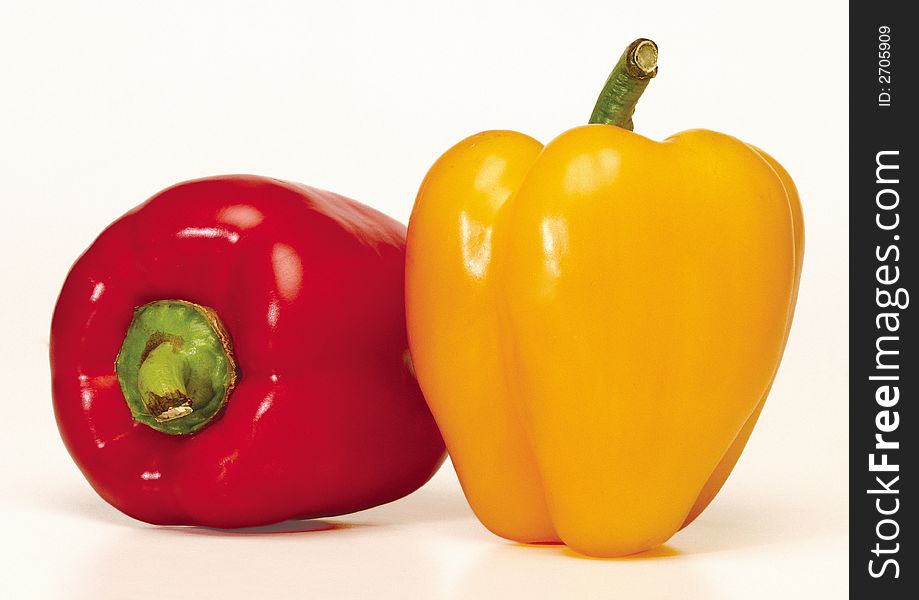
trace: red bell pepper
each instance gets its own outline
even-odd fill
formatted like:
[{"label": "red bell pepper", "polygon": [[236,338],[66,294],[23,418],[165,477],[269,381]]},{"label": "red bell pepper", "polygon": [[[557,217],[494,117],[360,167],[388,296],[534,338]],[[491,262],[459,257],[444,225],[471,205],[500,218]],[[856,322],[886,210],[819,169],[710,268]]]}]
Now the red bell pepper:
[{"label": "red bell pepper", "polygon": [[400,498],[420,487],[444,459],[444,444],[416,383],[407,349],[403,302],[405,227],[379,212],[330,192],[256,176],[227,176],[185,182],[161,192],[108,227],[72,267],[58,299],[51,330],[51,361],[55,414],[64,443],[94,489],[108,502],[132,517],[154,524],[192,524],[230,528],[353,512]]}]

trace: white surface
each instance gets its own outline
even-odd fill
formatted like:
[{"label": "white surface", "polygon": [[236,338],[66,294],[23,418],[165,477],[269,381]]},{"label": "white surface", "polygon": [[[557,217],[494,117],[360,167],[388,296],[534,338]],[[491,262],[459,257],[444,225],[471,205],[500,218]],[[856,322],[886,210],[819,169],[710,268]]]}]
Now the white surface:
[{"label": "white surface", "polygon": [[[475,2],[371,8],[349,3],[175,2],[26,3],[1,0],[0,10],[0,196],[4,227],[0,242],[0,297],[4,432],[0,437],[0,510],[5,517],[0,553],[0,597],[125,598],[237,597],[382,598],[836,598],[845,591],[847,527],[847,19],[845,3],[774,2],[764,6],[732,2],[531,2],[498,8]],[[661,44],[661,69],[636,112],[636,130],[656,139],[690,127],[725,131],[768,150],[789,169],[800,189],[806,214],[807,250],[796,322],[773,392],[746,452],[719,498],[701,518],[651,557],[613,561],[580,560],[559,549],[518,547],[491,536],[472,518],[449,467],[417,494],[388,506],[331,521],[348,526],[333,530],[283,534],[233,535],[198,529],[158,529],[126,519],[95,496],[64,451],[52,419],[47,361],[47,331],[56,294],[72,261],[107,223],[161,188],[179,180],[217,173],[250,172],[286,178],[334,190],[406,219],[421,177],[436,157],[460,138],[487,128],[519,129],[545,140],[587,119],[600,86],[625,44],[643,34]]]}]

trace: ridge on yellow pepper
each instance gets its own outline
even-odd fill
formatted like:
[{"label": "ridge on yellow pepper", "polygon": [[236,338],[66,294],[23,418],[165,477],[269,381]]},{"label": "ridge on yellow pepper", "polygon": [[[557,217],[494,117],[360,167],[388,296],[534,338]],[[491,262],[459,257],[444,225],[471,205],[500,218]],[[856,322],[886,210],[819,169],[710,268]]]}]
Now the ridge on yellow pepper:
[{"label": "ridge on yellow pepper", "polygon": [[467,499],[480,521],[497,535],[524,543],[562,542],[581,554],[603,557],[627,555],[660,545],[699,515],[718,492],[739,457],[759,415],[783,353],[795,304],[803,254],[803,218],[795,186],[785,170],[767,154],[730,136],[706,130],[685,131],[658,143],[631,131],[635,102],[657,70],[657,46],[649,40],[638,40],[627,48],[604,88],[589,124],[567,131],[545,146],[527,135],[510,131],[485,131],[460,142],[433,164],[420,189],[408,228],[406,300],[410,348],[419,383],[442,432]]}]

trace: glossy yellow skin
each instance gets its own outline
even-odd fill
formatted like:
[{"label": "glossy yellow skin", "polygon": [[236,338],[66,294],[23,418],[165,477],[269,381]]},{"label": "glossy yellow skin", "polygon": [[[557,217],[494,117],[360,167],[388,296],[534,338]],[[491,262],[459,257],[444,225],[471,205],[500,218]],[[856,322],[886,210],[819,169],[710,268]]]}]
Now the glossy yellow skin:
[{"label": "glossy yellow skin", "polygon": [[633,554],[663,543],[704,509],[728,477],[755,423],[778,366],[790,326],[803,254],[803,224],[796,190],[784,170],[763,153],[729,136],[702,130],[684,132],[659,143],[611,125],[587,125],[566,132],[546,146],[523,134],[505,131],[484,132],[456,144],[431,168],[419,192],[408,231],[406,297],[410,347],[417,377],[445,439],[465,493],[478,518],[495,534],[522,542],[561,541],[582,554],[605,557]]}]

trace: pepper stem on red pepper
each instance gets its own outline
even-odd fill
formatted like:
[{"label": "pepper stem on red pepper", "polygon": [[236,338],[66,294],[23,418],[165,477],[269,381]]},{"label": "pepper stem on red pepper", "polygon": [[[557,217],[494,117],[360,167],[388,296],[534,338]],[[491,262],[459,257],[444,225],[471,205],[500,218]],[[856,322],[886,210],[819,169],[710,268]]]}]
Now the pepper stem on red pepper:
[{"label": "pepper stem on red pepper", "polygon": [[625,50],[607,80],[599,96],[589,121],[590,124],[612,124],[631,131],[633,127],[632,117],[637,103],[649,82],[657,73],[658,46],[649,39],[640,38],[631,43]]},{"label": "pepper stem on red pepper", "polygon": [[116,371],[123,394],[135,420],[164,433],[177,435],[194,433],[208,424],[224,407],[236,383],[237,369],[229,336],[213,309],[182,300],[160,300],[137,308],[116,361]]},{"label": "pepper stem on red pepper", "polygon": [[188,395],[187,386],[191,375],[188,360],[180,351],[183,344],[179,342],[167,341],[160,343],[142,360],[138,372],[138,385],[142,400],[150,413],[159,422],[165,422],[185,416],[193,411],[194,400]]}]

